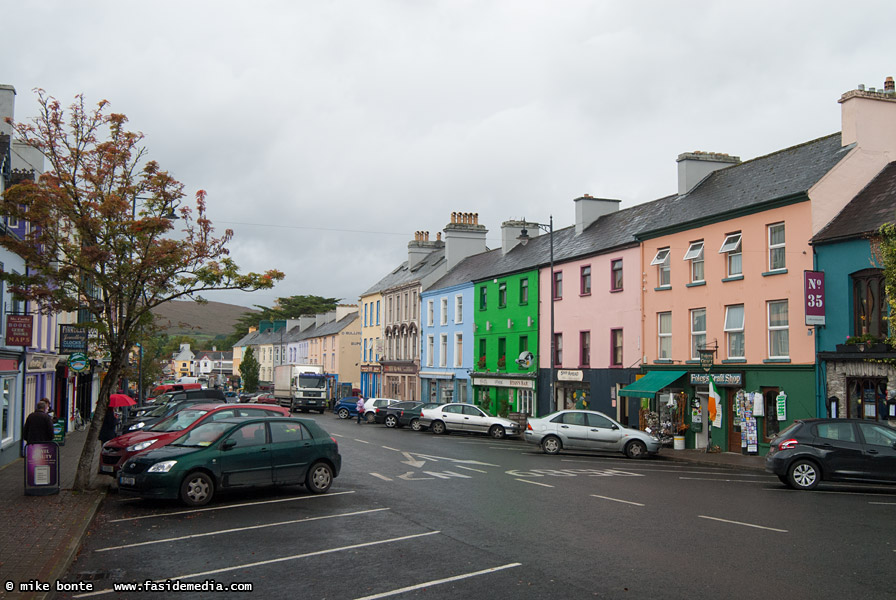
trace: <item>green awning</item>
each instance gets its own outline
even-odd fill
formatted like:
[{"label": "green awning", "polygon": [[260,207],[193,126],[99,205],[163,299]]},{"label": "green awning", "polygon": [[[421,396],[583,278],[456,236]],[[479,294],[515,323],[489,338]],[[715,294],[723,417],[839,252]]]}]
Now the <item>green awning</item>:
[{"label": "green awning", "polygon": [[687,371],[649,371],[645,376],[624,388],[619,391],[619,396],[646,397],[652,397],[660,390],[666,387],[687,373]]}]

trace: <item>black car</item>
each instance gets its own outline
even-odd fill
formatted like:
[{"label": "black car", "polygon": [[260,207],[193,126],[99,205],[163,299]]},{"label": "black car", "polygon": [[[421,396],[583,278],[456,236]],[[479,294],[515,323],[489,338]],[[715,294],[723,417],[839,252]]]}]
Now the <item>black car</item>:
[{"label": "black car", "polygon": [[896,430],[878,422],[858,419],[799,419],[770,441],[771,446],[766,458],[766,471],[776,474],[781,481],[793,488],[807,490],[814,489],[820,481],[844,481],[896,483]]},{"label": "black car", "polygon": [[146,428],[162,420],[191,405],[199,403],[225,403],[223,392],[210,390],[217,393],[211,394],[207,397],[199,395],[182,396],[190,392],[180,392],[171,400],[163,404],[155,405],[149,411],[137,413],[126,421],[122,433],[129,433]]},{"label": "black car", "polygon": [[417,401],[404,401],[381,407],[375,408],[374,421],[380,424],[384,424],[389,428],[399,428],[410,424],[412,419],[420,417],[422,405],[425,403]]}]

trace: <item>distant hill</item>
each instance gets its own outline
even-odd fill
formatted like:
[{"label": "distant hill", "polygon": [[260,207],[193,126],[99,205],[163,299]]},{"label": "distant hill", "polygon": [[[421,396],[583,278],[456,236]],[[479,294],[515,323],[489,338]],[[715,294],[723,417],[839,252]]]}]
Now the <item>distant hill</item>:
[{"label": "distant hill", "polygon": [[201,339],[213,339],[219,335],[230,336],[238,319],[245,313],[254,313],[261,314],[258,310],[236,305],[210,301],[204,305],[190,301],[171,301],[159,306],[152,311],[157,318],[157,323],[168,335],[188,335]]}]

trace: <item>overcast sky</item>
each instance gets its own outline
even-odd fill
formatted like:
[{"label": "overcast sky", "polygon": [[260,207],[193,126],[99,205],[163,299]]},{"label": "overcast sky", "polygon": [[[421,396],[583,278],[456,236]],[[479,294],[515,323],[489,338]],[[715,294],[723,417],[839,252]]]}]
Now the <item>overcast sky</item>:
[{"label": "overcast sky", "polygon": [[407,258],[407,245],[416,230],[441,231],[454,211],[479,213],[491,249],[500,245],[500,222],[523,218],[546,223],[552,213],[557,229],[574,223],[574,198],[584,194],[621,200],[624,208],[677,191],[676,156],[691,151],[722,152],[750,159],[841,130],[839,96],[861,84],[881,89],[886,75],[896,76],[896,1],[735,2],[462,0],[248,1],[60,2],[0,0],[4,60],[0,83],[16,86],[16,120],[28,120],[37,113],[33,88],[41,87],[67,105],[80,92],[92,105],[104,98],[145,135],[148,154],[187,186],[190,200],[198,188],[208,191],[209,216],[217,229],[234,229],[231,254],[244,272],[279,268],[287,276],[273,291],[210,293],[208,299],[243,305],[271,306],[278,297],[312,294],[351,301]]}]

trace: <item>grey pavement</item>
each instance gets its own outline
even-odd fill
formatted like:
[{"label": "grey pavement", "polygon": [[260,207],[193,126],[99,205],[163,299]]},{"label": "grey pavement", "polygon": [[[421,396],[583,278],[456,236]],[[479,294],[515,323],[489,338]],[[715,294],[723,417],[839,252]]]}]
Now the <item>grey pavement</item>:
[{"label": "grey pavement", "polygon": [[[0,597],[14,599],[41,599],[54,597],[56,580],[63,580],[111,483],[111,478],[95,476],[91,492],[76,492],[72,490],[77,463],[86,439],[86,431],[67,433],[65,445],[60,446],[60,490],[58,494],[43,496],[25,496],[24,459],[20,458],[0,468]],[[8,581],[15,585],[35,580],[50,585],[51,591],[27,592],[8,592]]]},{"label": "grey pavement", "polygon": [[[85,431],[67,433],[65,445],[60,447],[60,493],[46,496],[25,496],[24,491],[24,460],[20,458],[0,469],[0,575],[0,598],[37,599],[54,598],[56,581],[62,581],[76,556],[101,503],[111,486],[111,478],[95,475],[90,492],[76,492],[71,489],[77,465],[86,437]],[[730,453],[706,453],[701,450],[681,450],[663,449],[659,460],[697,463],[729,468],[764,471],[764,457]],[[13,585],[34,580],[51,586],[50,592],[9,592],[5,586],[11,581]]]}]

